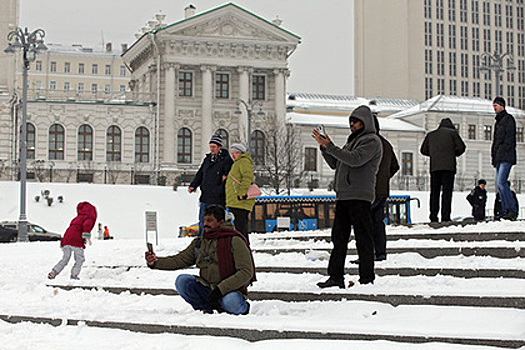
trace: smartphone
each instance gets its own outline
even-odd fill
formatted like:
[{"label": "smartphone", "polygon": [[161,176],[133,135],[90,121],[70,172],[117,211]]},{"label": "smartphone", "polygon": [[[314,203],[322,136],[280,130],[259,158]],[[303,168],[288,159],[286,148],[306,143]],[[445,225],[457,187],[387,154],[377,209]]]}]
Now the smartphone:
[{"label": "smartphone", "polygon": [[324,125],[318,125],[317,127],[317,131],[318,131],[321,137],[326,138],[326,135]]},{"label": "smartphone", "polygon": [[154,253],[153,249],[153,245],[151,243],[147,242],[147,248],[149,252],[153,254]]}]

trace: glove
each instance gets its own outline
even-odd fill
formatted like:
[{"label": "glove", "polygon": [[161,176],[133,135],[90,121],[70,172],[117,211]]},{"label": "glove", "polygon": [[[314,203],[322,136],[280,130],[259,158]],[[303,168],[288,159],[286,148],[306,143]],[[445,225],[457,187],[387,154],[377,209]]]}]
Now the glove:
[{"label": "glove", "polygon": [[238,196],[238,198],[237,196],[238,200],[245,200],[249,197],[246,195],[242,196]]},{"label": "glove", "polygon": [[214,306],[219,304],[219,301],[223,296],[219,288],[217,286],[211,293],[209,296],[208,300],[211,306]]}]

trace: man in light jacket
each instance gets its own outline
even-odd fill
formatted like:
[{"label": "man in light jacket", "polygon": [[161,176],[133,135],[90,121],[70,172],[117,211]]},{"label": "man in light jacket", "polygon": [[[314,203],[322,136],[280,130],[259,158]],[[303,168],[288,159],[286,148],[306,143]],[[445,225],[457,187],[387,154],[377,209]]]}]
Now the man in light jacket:
[{"label": "man in light jacket", "polygon": [[327,163],[335,172],[336,209],[331,238],[334,247],[331,254],[328,267],[329,279],[317,284],[320,288],[334,287],[345,288],[344,279],[344,268],[348,243],[352,227],[354,227],[358,256],[360,261],[359,268],[359,283],[364,284],[373,283],[375,278],[374,267],[374,245],[371,230],[371,211],[370,206],[375,197],[375,190],[376,176],[382,156],[382,145],[375,128],[371,111],[369,107],[363,105],[355,109],[349,117],[351,133],[345,145],[341,148],[335,145],[327,135],[321,135],[315,128],[311,135],[320,145],[323,157]]}]

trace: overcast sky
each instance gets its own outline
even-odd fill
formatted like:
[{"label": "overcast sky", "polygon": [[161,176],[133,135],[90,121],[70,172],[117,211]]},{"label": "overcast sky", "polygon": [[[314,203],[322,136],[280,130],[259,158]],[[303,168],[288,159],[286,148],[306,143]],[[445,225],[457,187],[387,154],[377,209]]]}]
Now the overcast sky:
[{"label": "overcast sky", "polygon": [[[353,0],[235,0],[236,4],[270,21],[277,15],[283,20],[282,27],[302,37],[301,43],[289,62],[291,73],[287,88],[287,92],[303,92],[353,95]],[[67,44],[78,43],[94,46],[99,45],[103,42],[112,42],[115,48],[122,43],[133,44],[134,34],[160,10],[166,15],[165,22],[172,23],[184,18],[184,8],[192,3],[199,13],[224,4],[230,1],[207,0],[20,0],[20,26],[26,26],[30,29],[41,28],[46,31],[46,42]]]}]

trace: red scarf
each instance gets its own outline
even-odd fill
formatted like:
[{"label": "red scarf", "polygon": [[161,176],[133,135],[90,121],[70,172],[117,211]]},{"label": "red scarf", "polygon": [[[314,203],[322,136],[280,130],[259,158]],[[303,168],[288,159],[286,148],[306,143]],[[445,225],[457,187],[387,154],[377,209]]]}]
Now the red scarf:
[{"label": "red scarf", "polygon": [[[219,268],[220,276],[221,280],[228,278],[236,272],[233,258],[231,242],[233,236],[241,237],[249,248],[249,244],[244,236],[239,232],[232,229],[222,227],[215,230],[206,232],[203,233],[203,238],[208,239],[217,239],[217,249]],[[250,248],[250,256],[254,272],[249,284],[256,281],[254,260]],[[247,289],[245,285],[239,290],[245,294],[247,294]]]}]

